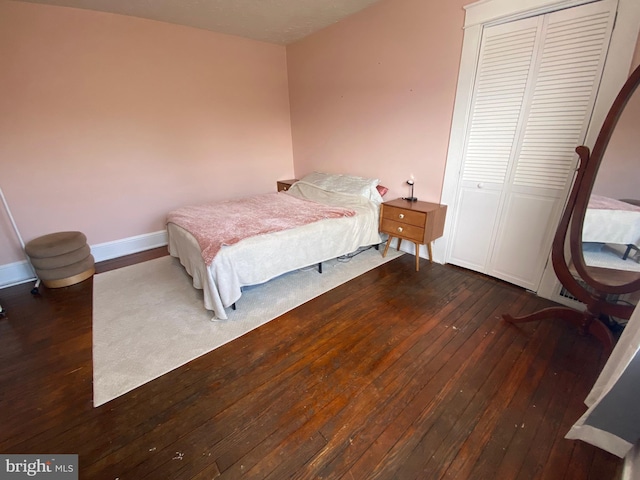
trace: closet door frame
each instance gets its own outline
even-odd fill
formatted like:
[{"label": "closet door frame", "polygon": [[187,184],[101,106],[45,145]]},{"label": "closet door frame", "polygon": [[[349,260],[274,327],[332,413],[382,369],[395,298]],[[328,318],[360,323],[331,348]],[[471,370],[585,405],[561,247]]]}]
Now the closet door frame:
[{"label": "closet door frame", "polygon": [[[611,39],[609,50],[585,143],[590,146],[594,143],[607,112],[617,93],[628,77],[640,27],[640,2],[636,0],[483,0],[466,6],[463,44],[447,159],[441,202],[448,205],[450,213],[447,217],[442,242],[436,242],[433,258],[447,262],[450,249],[456,198],[459,183],[465,141],[471,107],[471,103],[483,29],[488,26],[499,24],[599,1],[610,1],[617,7],[618,13]],[[541,283],[537,293],[541,296],[555,299],[560,284],[554,274],[550,262],[548,262]]]}]

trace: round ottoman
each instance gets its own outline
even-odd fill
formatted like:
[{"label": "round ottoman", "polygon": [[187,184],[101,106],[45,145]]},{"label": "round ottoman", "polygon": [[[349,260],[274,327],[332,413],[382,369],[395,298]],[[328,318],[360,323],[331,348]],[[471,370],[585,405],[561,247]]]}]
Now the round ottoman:
[{"label": "round ottoman", "polygon": [[69,232],[58,232],[42,236],[32,240],[25,245],[25,250],[41,282],[48,288],[59,288],[69,286],[80,282],[92,276],[95,272],[94,259],[86,242],[86,237],[83,233],[71,231]]}]

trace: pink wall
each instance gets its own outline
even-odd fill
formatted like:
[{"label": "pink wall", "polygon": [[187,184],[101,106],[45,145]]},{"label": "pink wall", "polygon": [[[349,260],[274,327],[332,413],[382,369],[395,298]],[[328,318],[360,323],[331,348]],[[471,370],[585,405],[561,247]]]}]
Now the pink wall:
[{"label": "pink wall", "polygon": [[[640,88],[638,88],[625,108],[617,124],[600,166],[594,187],[593,193],[619,199],[633,199],[640,200],[640,137],[638,133],[640,129]],[[640,38],[639,36],[632,65],[632,72],[640,63]]]},{"label": "pink wall", "polygon": [[422,0],[383,0],[360,13],[287,47],[293,142],[296,176],[301,176],[314,170],[349,173],[380,178],[381,182],[390,188],[387,198],[407,195],[406,179],[413,173],[416,180],[416,196],[425,201],[440,201],[462,44],[464,13],[462,8],[469,0],[430,1]]},{"label": "pink wall", "polygon": [[[0,183],[25,241],[46,233],[65,230],[82,230],[92,245],[164,229],[165,212],[179,205],[274,190],[276,179],[293,177],[293,165],[286,66],[286,51],[284,47],[159,22],[76,9],[0,0]],[[0,207],[0,266],[24,259],[3,209]]]}]

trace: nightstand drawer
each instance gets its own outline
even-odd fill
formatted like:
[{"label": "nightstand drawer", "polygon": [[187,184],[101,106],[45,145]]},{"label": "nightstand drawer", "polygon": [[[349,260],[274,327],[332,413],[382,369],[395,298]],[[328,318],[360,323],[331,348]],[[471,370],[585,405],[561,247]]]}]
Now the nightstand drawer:
[{"label": "nightstand drawer", "polygon": [[405,239],[420,243],[424,241],[424,225],[421,227],[385,218],[383,218],[381,231],[393,236],[401,237]]},{"label": "nightstand drawer", "polygon": [[412,225],[424,228],[426,221],[426,214],[422,212],[399,208],[387,205],[384,205],[382,214],[384,219],[392,220],[398,222]]}]

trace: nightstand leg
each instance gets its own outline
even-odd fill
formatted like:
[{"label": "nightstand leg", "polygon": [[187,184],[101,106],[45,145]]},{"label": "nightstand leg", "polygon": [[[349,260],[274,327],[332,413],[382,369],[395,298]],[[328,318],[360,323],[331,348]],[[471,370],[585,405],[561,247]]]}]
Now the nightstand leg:
[{"label": "nightstand leg", "polygon": [[402,238],[398,237],[397,250],[398,251],[400,251],[401,241],[402,243]]},{"label": "nightstand leg", "polygon": [[430,263],[433,263],[432,256],[433,258],[432,251],[432,247],[431,242],[428,242],[427,245],[428,252],[429,258]]},{"label": "nightstand leg", "polygon": [[385,257],[388,251],[390,245],[393,238],[394,237],[389,236],[383,253],[383,258]]},{"label": "nightstand leg", "polygon": [[415,255],[416,267],[416,271],[419,271],[419,258],[420,260],[419,254],[419,250],[420,244],[416,242],[415,243],[415,248],[416,246]]}]

